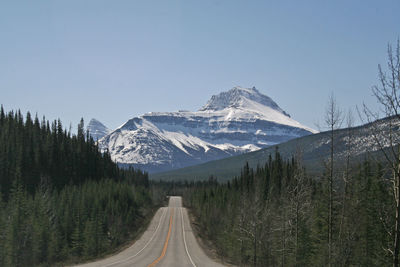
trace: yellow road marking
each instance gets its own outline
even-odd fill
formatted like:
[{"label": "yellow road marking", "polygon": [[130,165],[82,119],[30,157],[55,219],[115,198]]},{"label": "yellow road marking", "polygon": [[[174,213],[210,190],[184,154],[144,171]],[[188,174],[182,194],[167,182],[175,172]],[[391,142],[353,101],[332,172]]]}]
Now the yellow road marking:
[{"label": "yellow road marking", "polygon": [[173,208],[170,217],[169,229],[166,240],[164,244],[164,246],[161,254],[159,258],[158,258],[153,262],[146,267],[152,267],[154,266],[162,260],[166,253],[167,247],[168,247],[168,243],[170,238],[172,227],[173,211],[174,211]]}]

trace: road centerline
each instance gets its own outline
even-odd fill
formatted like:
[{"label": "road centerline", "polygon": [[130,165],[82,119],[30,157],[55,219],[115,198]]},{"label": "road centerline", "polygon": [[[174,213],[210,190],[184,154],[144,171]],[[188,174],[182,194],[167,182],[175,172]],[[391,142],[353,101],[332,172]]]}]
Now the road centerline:
[{"label": "road centerline", "polygon": [[169,228],[166,240],[165,241],[163,249],[161,254],[157,259],[147,266],[148,267],[153,267],[163,259],[166,253],[166,249],[167,250],[170,237],[172,229],[173,219],[174,210],[173,208],[171,212],[170,219]]}]

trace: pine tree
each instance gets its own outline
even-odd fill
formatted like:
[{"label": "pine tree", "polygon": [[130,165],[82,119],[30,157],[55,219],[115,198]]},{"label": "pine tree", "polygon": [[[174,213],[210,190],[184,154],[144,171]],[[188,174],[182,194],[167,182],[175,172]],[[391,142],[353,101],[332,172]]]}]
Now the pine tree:
[{"label": "pine tree", "polygon": [[8,212],[9,216],[6,223],[7,227],[5,231],[5,261],[7,265],[18,266],[23,265],[24,259],[25,261],[24,253],[26,253],[26,247],[28,236],[25,219],[29,216],[28,215],[26,204],[26,195],[22,186],[21,182],[17,179],[13,184],[12,188],[8,208]]},{"label": "pine tree", "polygon": [[80,256],[82,255],[83,249],[83,230],[81,216],[80,212],[78,212],[75,219],[75,226],[73,232],[71,236],[71,250],[74,255],[79,257]]}]

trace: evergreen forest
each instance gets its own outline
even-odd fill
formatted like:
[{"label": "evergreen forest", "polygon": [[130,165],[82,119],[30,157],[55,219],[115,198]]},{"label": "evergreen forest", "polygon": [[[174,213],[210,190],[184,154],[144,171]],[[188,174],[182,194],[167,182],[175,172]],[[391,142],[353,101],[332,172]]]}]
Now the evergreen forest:
[{"label": "evergreen forest", "polygon": [[392,185],[382,165],[367,158],[361,163],[343,170],[334,171],[332,202],[330,206],[330,186],[329,171],[317,177],[310,177],[297,159],[284,160],[277,150],[275,154],[269,157],[265,165],[252,169],[247,165],[243,167],[241,175],[226,183],[219,183],[212,177],[207,182],[186,183],[181,185],[185,203],[194,214],[204,238],[212,240],[219,254],[226,261],[242,266],[390,266],[392,262],[392,253],[395,207]]},{"label": "evergreen forest", "polygon": [[79,124],[77,134],[65,130],[60,120],[51,123],[44,118],[40,121],[36,115],[33,119],[29,111],[24,118],[20,111],[6,113],[1,106],[0,115],[0,266],[51,266],[83,261],[108,253],[137,235],[152,215],[155,205],[150,193],[147,173],[132,169],[120,169],[111,159],[108,153],[101,153],[92,138],[85,132],[83,119]]}]

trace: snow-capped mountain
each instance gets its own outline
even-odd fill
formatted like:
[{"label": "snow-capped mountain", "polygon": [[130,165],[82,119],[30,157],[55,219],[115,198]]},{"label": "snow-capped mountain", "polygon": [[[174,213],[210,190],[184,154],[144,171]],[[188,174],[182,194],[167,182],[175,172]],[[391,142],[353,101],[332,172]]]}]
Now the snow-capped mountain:
[{"label": "snow-capped mountain", "polygon": [[91,119],[87,127],[87,132],[88,130],[90,135],[95,141],[99,140],[111,132],[111,130],[109,129],[103,124],[99,121],[95,119]]},{"label": "snow-capped mountain", "polygon": [[185,111],[173,112],[153,112],[131,119],[119,128],[107,135],[99,141],[100,148],[109,151],[113,159],[120,164],[129,164],[151,172],[163,171],[193,165],[242,153],[257,150],[264,147],[286,141],[290,139],[316,132],[294,120],[270,98],[260,93],[255,87],[250,88],[235,87],[228,91],[212,97],[203,108],[196,112]]}]

